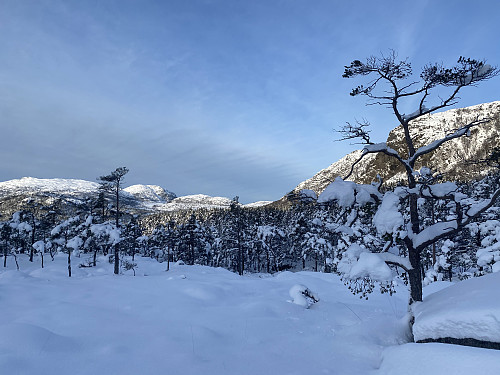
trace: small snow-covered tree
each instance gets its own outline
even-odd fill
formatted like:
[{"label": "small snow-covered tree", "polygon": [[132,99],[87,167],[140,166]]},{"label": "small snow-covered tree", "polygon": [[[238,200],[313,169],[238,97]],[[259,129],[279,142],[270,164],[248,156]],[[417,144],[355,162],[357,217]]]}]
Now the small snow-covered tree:
[{"label": "small snow-covered tree", "polygon": [[474,235],[475,234],[481,236],[481,240],[476,253],[477,261],[477,266],[479,267],[478,274],[481,275],[490,272],[496,272],[500,271],[500,220],[494,219],[489,219],[481,223],[478,223],[470,227]]},{"label": "small snow-covered tree", "polygon": [[4,258],[3,261],[3,267],[7,267],[7,257],[10,252],[10,247],[12,231],[13,231],[12,227],[9,224],[9,222],[1,222],[0,225],[0,244],[2,247],[2,253]]},{"label": "small snow-covered tree", "polygon": [[[368,124],[348,125],[341,130],[342,139],[359,139],[365,144],[362,155],[352,166],[350,175],[359,161],[368,154],[383,153],[397,162],[404,171],[405,178],[404,185],[385,193],[374,219],[374,223],[380,236],[387,240],[387,244],[380,250],[378,258],[383,260],[387,264],[397,265],[407,271],[410,285],[410,303],[422,300],[422,276],[421,257],[424,249],[461,231],[495,203],[500,194],[500,189],[495,191],[490,198],[475,202],[468,200],[458,190],[456,184],[447,182],[435,184],[420,173],[415,165],[424,157],[451,140],[470,135],[471,129],[489,122],[490,118],[477,118],[472,121],[460,124],[458,128],[441,138],[418,148],[413,130],[413,121],[419,118],[456,104],[459,92],[465,87],[474,86],[497,75],[498,69],[487,64],[483,61],[460,57],[455,65],[449,68],[439,64],[429,64],[423,68],[418,79],[414,77],[411,65],[407,60],[397,61],[396,53],[392,52],[387,56],[370,57],[364,62],[355,59],[345,69],[343,77],[347,78],[371,76],[372,80],[365,86],[360,84],[351,91],[350,96],[366,96],[372,104],[377,104],[389,107],[403,130],[403,150],[396,150],[383,143],[374,144],[367,129]],[[418,199],[447,201],[453,208],[445,220],[424,226],[424,219],[418,212]],[[416,110],[407,115],[400,109],[405,102],[417,102]],[[372,257],[353,251],[353,256],[358,261],[365,258],[365,264],[376,261]],[[400,254],[395,254],[391,249],[398,244],[403,245]],[[373,268],[388,276],[381,266]]]},{"label": "small snow-covered tree", "polygon": [[[120,192],[122,185],[124,177],[129,171],[126,167],[120,167],[108,175],[101,176],[97,179],[100,181],[102,189],[109,192],[113,193],[115,202],[115,224],[118,229],[120,226]],[[118,242],[116,242],[114,252],[114,274],[119,274],[119,248]]]},{"label": "small snow-covered tree", "polygon": [[[97,255],[99,251],[103,254],[106,255],[112,247],[117,248],[117,244],[122,240],[120,228],[117,228],[115,223],[114,223],[108,221],[103,223],[88,223],[88,230],[89,234],[86,240],[86,245],[93,253],[93,258],[92,265],[96,267]],[[116,262],[116,255],[115,257],[114,256]]]},{"label": "small snow-covered tree", "polygon": [[260,244],[259,248],[263,249],[265,255],[265,259],[264,261],[267,273],[280,270],[282,259],[285,255],[281,250],[279,246],[280,243],[285,236],[284,232],[275,226],[273,225],[261,225],[256,228],[257,236],[258,240]]},{"label": "small snow-covered tree", "polygon": [[51,232],[51,242],[57,244],[59,250],[66,252],[68,255],[68,276],[71,277],[72,275],[71,260],[71,254],[73,250],[78,250],[83,243],[82,239],[77,235],[78,231],[77,229],[80,223],[80,220],[79,216],[75,216],[63,221],[59,224],[54,227]]}]

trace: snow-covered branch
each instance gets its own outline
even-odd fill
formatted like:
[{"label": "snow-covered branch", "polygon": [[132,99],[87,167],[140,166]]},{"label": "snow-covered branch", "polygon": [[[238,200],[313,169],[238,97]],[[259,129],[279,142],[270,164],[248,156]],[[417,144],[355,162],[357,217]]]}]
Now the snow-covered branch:
[{"label": "snow-covered branch", "polygon": [[459,228],[459,224],[456,219],[451,221],[439,222],[432,225],[424,229],[419,233],[412,236],[413,246],[417,249],[423,249],[428,246],[436,242],[441,239],[446,237],[456,232]]},{"label": "snow-covered branch", "polygon": [[493,206],[500,197],[500,189],[497,189],[493,194],[490,199],[484,201],[480,203],[477,203],[471,206],[465,213],[466,218],[462,224],[462,225],[466,225],[470,223],[480,215]]},{"label": "snow-covered branch", "polygon": [[409,165],[414,165],[416,160],[420,157],[433,151],[440,147],[444,143],[449,141],[469,134],[471,128],[491,121],[492,120],[489,118],[482,119],[473,121],[466,125],[460,128],[453,133],[446,136],[440,139],[434,141],[428,145],[421,147],[417,149],[414,155],[410,157],[407,161]]},{"label": "snow-covered branch", "polygon": [[377,254],[385,263],[389,265],[393,265],[397,266],[401,268],[407,272],[412,269],[411,263],[410,262],[408,258],[402,257],[391,253],[385,252],[383,253],[377,253]]}]

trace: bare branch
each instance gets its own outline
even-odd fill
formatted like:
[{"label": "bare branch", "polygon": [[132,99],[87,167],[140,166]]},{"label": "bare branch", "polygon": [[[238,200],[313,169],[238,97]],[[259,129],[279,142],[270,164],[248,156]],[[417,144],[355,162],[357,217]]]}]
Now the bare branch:
[{"label": "bare branch", "polygon": [[357,125],[353,125],[348,122],[337,132],[343,135],[342,137],[335,141],[341,141],[351,139],[361,139],[361,142],[356,143],[363,144],[373,144],[370,140],[370,130],[367,129],[370,125],[368,121],[364,120],[360,122],[356,120]]},{"label": "bare branch", "polygon": [[341,179],[346,180],[351,176],[351,175],[353,172],[355,167],[364,157],[364,156],[368,154],[363,152],[359,158],[351,165],[351,168],[349,172],[346,176]]}]

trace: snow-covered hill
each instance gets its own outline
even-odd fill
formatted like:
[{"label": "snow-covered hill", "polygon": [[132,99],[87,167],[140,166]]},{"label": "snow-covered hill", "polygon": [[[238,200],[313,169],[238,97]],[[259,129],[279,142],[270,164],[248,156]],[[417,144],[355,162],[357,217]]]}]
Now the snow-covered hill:
[{"label": "snow-covered hill", "polygon": [[145,202],[149,202],[166,203],[171,201],[177,197],[175,193],[168,191],[157,185],[140,185],[133,185],[124,189],[125,192],[129,193],[137,199]]},{"label": "snow-covered hill", "polygon": [[265,206],[272,203],[272,201],[258,201],[256,202],[255,202],[243,205],[244,207],[249,208],[256,208]]},{"label": "snow-covered hill", "polygon": [[[454,109],[421,117],[412,123],[411,134],[415,141],[417,147],[427,145],[469,122],[478,118],[491,118],[492,122],[473,129],[470,137],[464,137],[448,142],[423,160],[426,165],[443,174],[446,180],[470,180],[485,174],[489,171],[483,167],[469,162],[485,158],[494,146],[500,146],[500,100],[464,108]],[[401,180],[403,176],[401,167],[392,159],[385,155],[368,154],[361,162],[356,165],[350,179],[359,183],[369,183],[376,180],[376,174],[381,175],[386,183],[393,184]],[[319,172],[311,178],[299,184],[292,192],[297,192],[303,189],[313,190],[317,193],[321,193],[337,176],[344,177],[349,173],[352,165],[361,155],[361,150],[356,150]],[[402,127],[400,126],[390,132],[387,141],[388,145],[404,155],[403,132]]]},{"label": "snow-covered hill", "polygon": [[[48,207],[59,201],[66,211],[70,211],[90,199],[95,199],[98,193],[99,183],[74,179],[41,179],[29,177],[0,182],[0,210],[4,216],[8,216],[32,202]],[[206,209],[222,208],[226,209],[230,207],[231,199],[223,197],[213,197],[201,194],[178,197],[173,193],[156,185],[133,185],[122,190],[121,195],[122,203],[125,210],[136,212],[149,212]]]},{"label": "snow-covered hill", "polygon": [[96,182],[92,182],[84,180],[72,179],[61,179],[57,178],[51,179],[42,179],[30,177],[22,177],[24,178],[0,182],[0,197],[3,197],[14,194],[25,194],[29,195],[40,194],[46,194],[72,196],[79,198],[85,195],[95,193],[100,185]]}]

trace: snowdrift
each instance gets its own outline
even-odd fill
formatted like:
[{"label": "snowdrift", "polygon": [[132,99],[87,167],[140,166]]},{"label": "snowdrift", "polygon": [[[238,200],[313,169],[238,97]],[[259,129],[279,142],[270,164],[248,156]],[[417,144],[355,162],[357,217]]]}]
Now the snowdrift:
[{"label": "snowdrift", "polygon": [[500,273],[494,273],[478,278],[474,278],[460,282],[440,291],[434,293],[425,298],[423,302],[416,304],[413,309],[415,316],[415,322],[413,326],[413,332],[416,342],[430,342],[434,341],[480,347],[500,349],[500,287]]}]

